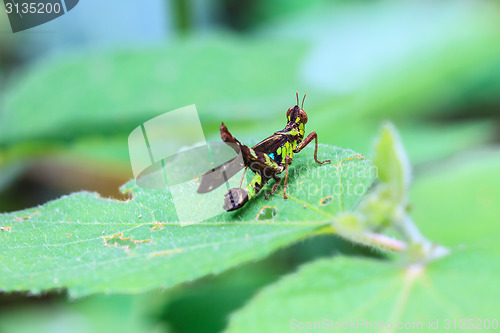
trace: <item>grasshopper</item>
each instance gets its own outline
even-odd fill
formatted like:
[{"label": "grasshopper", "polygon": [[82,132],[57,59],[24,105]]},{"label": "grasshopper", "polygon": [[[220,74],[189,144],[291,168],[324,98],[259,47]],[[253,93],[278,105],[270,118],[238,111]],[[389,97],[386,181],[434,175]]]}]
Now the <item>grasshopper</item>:
[{"label": "grasshopper", "polygon": [[275,183],[270,192],[265,198],[267,200],[269,195],[273,195],[278,187],[282,179],[278,175],[285,171],[283,197],[287,199],[286,192],[288,176],[288,166],[292,163],[294,154],[299,152],[315,139],[314,160],[319,164],[330,163],[330,160],[321,161],[317,160],[318,141],[316,132],[312,132],[304,140],[305,128],[308,118],[303,106],[306,95],[304,95],[300,109],[298,93],[296,93],[297,104],[286,111],[287,124],[283,130],[274,133],[251,148],[238,141],[229,131],[223,122],[220,127],[221,139],[237,152],[242,154],[243,162],[235,158],[203,174],[197,193],[206,193],[218,187],[245,167],[243,178],[248,167],[256,174],[246,188],[241,188],[241,182],[239,188],[232,188],[226,193],[223,208],[229,212],[240,208],[259,193],[262,188],[270,179],[274,179]]}]

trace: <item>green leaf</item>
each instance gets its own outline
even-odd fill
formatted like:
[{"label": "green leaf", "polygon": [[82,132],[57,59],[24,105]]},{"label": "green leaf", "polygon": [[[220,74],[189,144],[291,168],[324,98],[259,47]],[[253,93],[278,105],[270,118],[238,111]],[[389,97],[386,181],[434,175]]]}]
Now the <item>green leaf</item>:
[{"label": "green leaf", "polygon": [[[22,298],[17,299],[10,302],[11,306],[0,313],[0,331],[4,332],[41,333],[50,333],[56,331],[58,327],[71,328],[71,332],[80,333],[97,332],[95,333],[111,332],[134,333],[151,332],[153,324],[147,313],[157,295],[138,296],[122,295],[96,295],[76,301],[59,298],[39,299],[29,302]],[[161,332],[169,332],[165,326]]]},{"label": "green leaf", "polygon": [[[380,230],[381,227],[387,227],[394,226],[403,230],[404,221],[406,220],[406,208],[408,200],[408,190],[410,183],[411,166],[398,134],[392,123],[387,122],[382,125],[381,131],[374,144],[373,163],[378,176],[376,184],[372,189],[362,200],[356,209],[356,213],[344,214],[340,220],[339,227],[344,230],[340,233],[353,234],[359,234],[369,230]],[[414,237],[406,237],[413,236],[403,232],[403,236],[408,240]]]},{"label": "green leaf", "polygon": [[[303,64],[304,81],[330,94],[335,101],[335,110],[355,114],[358,120],[366,116],[398,118],[456,112],[456,108],[462,108],[465,100],[478,102],[482,98],[494,100],[500,86],[499,76],[500,34],[498,16],[498,3],[462,2],[423,3],[378,1],[361,4],[357,2],[325,2],[313,10],[268,26],[264,34],[284,38],[292,35],[312,42],[314,46]],[[336,31],[332,35],[324,31]],[[328,105],[329,113],[334,108]]]},{"label": "green leaf", "polygon": [[[360,200],[371,185],[376,174],[371,162],[361,155],[351,150],[338,148],[320,144],[318,148],[318,160],[330,159],[332,163],[320,165],[313,160],[314,148],[308,147],[295,156],[292,164],[289,169],[289,176],[287,186],[287,200],[283,200],[283,182],[274,195],[270,196],[269,200],[259,201],[268,207],[276,208],[274,220],[279,221],[331,221],[338,213],[351,210]],[[247,221],[257,219],[262,208],[263,204],[251,204],[244,210],[240,210],[221,216],[224,221]],[[274,182],[269,182],[262,192],[269,192]],[[253,176],[252,172],[247,172],[247,177]]]},{"label": "green leaf", "polygon": [[[399,131],[412,165],[417,168],[422,164],[444,159],[466,150],[472,150],[492,140],[495,132],[495,123],[490,120],[473,121],[438,124],[408,119],[404,121],[395,121],[394,124]],[[333,142],[339,146],[347,146],[356,151],[363,152],[370,152],[373,139],[379,131],[380,123],[372,120],[333,119],[334,115],[329,117],[316,116],[315,111],[307,124],[308,128],[314,128],[321,136],[321,143]]]},{"label": "green leaf", "polygon": [[[192,38],[153,48],[130,50],[116,50],[89,54],[73,53],[44,60],[31,66],[14,77],[0,94],[0,171],[6,170],[9,164],[29,160],[43,156],[65,153],[69,156],[79,154],[76,161],[92,159],[95,165],[105,165],[111,155],[116,158],[121,167],[128,167],[129,161],[127,138],[131,131],[142,123],[154,117],[186,105],[196,104],[201,119],[207,133],[215,133],[222,120],[226,121],[234,114],[238,114],[239,120],[253,120],[260,117],[269,117],[268,110],[279,110],[280,127],[285,114],[284,101],[290,101],[290,106],[295,99],[294,93],[299,81],[296,69],[306,50],[306,43],[295,52],[287,51],[298,46],[296,41],[257,40],[242,41],[228,34],[213,34],[201,39]],[[115,176],[112,168],[101,168],[100,173]],[[256,108],[255,105],[265,105],[267,108]],[[60,160],[51,160],[55,165]],[[131,177],[122,178],[122,183]],[[91,169],[89,173],[99,173]]]},{"label": "green leaf", "polygon": [[409,161],[398,134],[392,123],[385,123],[374,146],[374,152],[373,163],[377,168],[379,182],[388,184],[391,188],[391,191],[394,195],[394,199],[399,202],[405,202],[410,183],[411,173],[411,167]]},{"label": "green leaf", "polygon": [[[72,296],[80,296],[92,293],[135,293],[161,287],[168,287],[209,274],[214,274],[247,261],[261,258],[273,251],[317,232],[339,212],[350,210],[364,193],[372,180],[370,163],[352,151],[324,146],[320,146],[320,158],[332,158],[332,165],[315,165],[312,146],[295,156],[293,165],[297,168],[290,175],[289,200],[284,200],[278,193],[267,202],[261,195],[239,211],[220,215],[212,221],[181,228],[177,218],[170,193],[158,190],[148,190],[135,187],[133,181],[124,188],[134,195],[133,199],[123,202],[100,198],[95,194],[82,192],[63,197],[39,207],[0,216],[0,289],[6,291],[29,291],[36,294],[48,289],[67,288]],[[263,206],[276,207],[277,212],[272,220],[255,220]],[[311,182],[324,192],[315,192],[302,189]],[[321,200],[327,197],[327,202],[323,205]]]},{"label": "green leaf", "polygon": [[[227,332],[284,331],[290,328],[290,320],[295,319],[302,322],[327,320],[337,322],[362,320],[376,322],[424,322],[423,331],[431,331],[426,325],[427,321],[439,321],[439,331],[445,330],[445,319],[456,320],[461,325],[460,319],[498,319],[500,290],[494,287],[500,271],[499,259],[500,247],[495,237],[500,212],[495,201],[500,195],[500,179],[498,172],[500,165],[500,152],[491,150],[462,156],[428,170],[417,178],[412,194],[412,214],[426,237],[450,247],[450,255],[432,262],[404,265],[400,262],[383,262],[364,259],[338,258],[318,261],[305,266],[298,272],[290,275],[265,289],[232,317]],[[373,331],[362,327],[359,331]]]},{"label": "green leaf", "polygon": [[411,191],[412,204],[411,215],[428,238],[447,246],[455,246],[474,243],[486,236],[498,233],[498,218],[500,214],[500,207],[497,202],[500,197],[500,150],[496,148],[458,155],[455,159],[430,167],[418,178]]},{"label": "green leaf", "polygon": [[[321,260],[303,266],[297,273],[287,276],[277,283],[263,290],[242,309],[232,316],[226,332],[287,332],[296,330],[295,325],[300,322],[304,325],[316,323],[316,328],[307,331],[321,331],[318,325],[326,325],[323,329],[336,329],[327,325],[347,323],[347,329],[336,328],[343,331],[373,331],[367,322],[392,324],[396,328],[401,323],[409,325],[422,325],[420,329],[416,326],[408,328],[412,331],[431,331],[428,321],[438,321],[440,332],[446,329],[446,319],[457,320],[472,318],[486,320],[497,319],[499,308],[500,288],[494,288],[500,268],[497,258],[500,253],[498,245],[494,248],[457,251],[454,255],[442,259],[427,266],[417,265],[402,267],[396,263],[379,262],[372,260],[341,257]],[[361,325],[351,327],[351,323]],[[394,332],[398,329],[392,329],[387,332]]]},{"label": "green leaf", "polygon": [[475,150],[482,145],[492,141],[495,132],[494,123],[490,120],[479,120],[473,121],[471,120],[466,122],[460,122],[441,124],[428,124],[420,122],[408,122],[400,124],[396,123],[400,133],[412,165],[418,170],[419,166],[423,164],[442,160],[467,150]]},{"label": "green leaf", "polygon": [[[264,105],[284,111],[282,101],[287,97],[293,104],[293,82],[297,82],[295,70],[305,51],[300,47],[295,53],[287,50],[298,47],[296,43],[280,41],[280,47],[276,47],[276,41],[254,41],[248,44],[228,35],[213,35],[203,39],[192,39],[171,44],[167,47],[142,50],[121,50],[105,53],[67,55],[67,59],[55,58],[33,67],[25,74],[18,77],[3,93],[3,112],[0,119],[0,143],[13,143],[39,139],[64,141],[64,139],[85,136],[122,134],[127,135],[139,124],[167,111],[195,103],[204,119],[215,119],[220,122],[219,115],[232,113],[244,103],[247,107],[239,110],[243,113],[251,105]],[[267,108],[253,108],[246,119],[267,115]]]},{"label": "green leaf", "polygon": [[[122,142],[137,124],[172,109],[195,103],[198,107],[207,137],[214,134],[220,121],[234,120],[234,128],[245,128],[248,138],[254,138],[257,133],[267,134],[282,125],[284,110],[293,103],[293,91],[307,91],[310,96],[306,104],[311,126],[321,135],[321,142],[350,147],[361,152],[367,152],[367,143],[379,121],[388,117],[408,121],[408,115],[418,118],[462,110],[465,104],[469,110],[485,109],[484,104],[495,105],[500,85],[499,74],[500,37],[495,7],[479,3],[431,5],[377,2],[367,5],[321,2],[312,6],[313,12],[299,11],[301,16],[275,23],[257,37],[242,40],[228,34],[219,34],[170,42],[169,46],[137,50],[116,50],[109,52],[73,53],[43,61],[16,74],[1,93],[0,144],[10,145],[10,151],[3,163],[15,162],[57,151],[72,150],[67,139],[87,141],[100,138],[116,138]],[[436,138],[437,145],[413,144],[419,151],[442,146],[447,138]],[[116,149],[126,167],[128,157],[126,143]],[[353,37],[369,42],[352,44]],[[19,145],[24,142],[33,148],[27,150]],[[90,142],[89,147],[83,150],[92,155]],[[104,145],[103,151],[117,147]],[[277,4],[265,4],[270,10]],[[323,31],[337,31],[334,36]],[[267,119],[259,123],[254,119]]]}]

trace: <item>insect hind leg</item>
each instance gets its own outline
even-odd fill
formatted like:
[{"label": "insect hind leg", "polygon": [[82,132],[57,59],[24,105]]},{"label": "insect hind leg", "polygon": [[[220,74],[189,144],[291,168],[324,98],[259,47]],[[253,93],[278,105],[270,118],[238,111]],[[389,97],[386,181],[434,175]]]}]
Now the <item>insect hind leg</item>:
[{"label": "insect hind leg", "polygon": [[240,187],[230,189],[225,195],[224,209],[228,211],[236,210],[241,207],[255,196],[259,192],[269,179],[276,177],[276,174],[281,172],[284,170],[278,164],[265,153],[253,149],[239,142],[229,131],[223,122],[220,127],[220,131],[222,140],[233,148],[238,153],[240,153],[234,145],[237,145],[241,152],[245,166],[249,168],[256,173],[246,188],[242,190],[240,182]]},{"label": "insect hind leg", "polygon": [[229,145],[230,147],[234,149],[237,154],[239,154],[241,149],[244,145],[235,138],[229,131],[224,123],[221,123],[220,130],[221,137],[222,141]]},{"label": "insect hind leg", "polygon": [[268,197],[274,195],[275,192],[280,184],[282,179],[280,177],[276,176],[274,176],[275,183],[272,188],[270,192],[271,193],[266,194],[265,199],[268,200]]},{"label": "insect hind leg", "polygon": [[225,199],[223,207],[225,210],[230,211],[235,210],[241,207],[255,196],[260,191],[267,181],[267,179],[262,177],[260,172],[257,172],[248,185],[245,189],[239,187],[237,188],[231,188],[225,195]]},{"label": "insect hind leg", "polygon": [[279,165],[265,153],[255,150],[238,141],[228,130],[223,122],[220,127],[221,139],[226,143],[232,147],[238,153],[240,152],[235,149],[234,145],[237,145],[241,150],[242,155],[245,162],[245,166],[249,167],[255,172],[268,168],[268,172],[266,172],[265,177],[272,178],[272,174],[281,172]]},{"label": "insect hind leg", "polygon": [[249,194],[247,190],[246,189],[238,188],[232,188],[225,194],[225,198],[223,208],[227,211],[232,211],[237,209],[241,207],[247,202],[249,201]]}]

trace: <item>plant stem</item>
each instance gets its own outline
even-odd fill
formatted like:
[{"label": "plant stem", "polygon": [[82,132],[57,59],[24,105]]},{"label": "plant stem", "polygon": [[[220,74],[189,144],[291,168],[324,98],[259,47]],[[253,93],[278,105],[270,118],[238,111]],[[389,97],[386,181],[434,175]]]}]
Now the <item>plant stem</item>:
[{"label": "plant stem", "polygon": [[404,214],[399,223],[395,223],[395,227],[408,242],[409,248],[408,256],[412,262],[426,262],[446,256],[450,252],[447,248],[437,244],[432,243],[426,238],[422,234],[408,214]]},{"label": "plant stem", "polygon": [[380,250],[387,251],[398,252],[402,252],[408,248],[406,243],[388,236],[381,234],[366,232],[362,233],[356,234],[351,233],[347,234],[340,234],[344,237],[354,242],[362,244],[368,246],[374,247]]}]

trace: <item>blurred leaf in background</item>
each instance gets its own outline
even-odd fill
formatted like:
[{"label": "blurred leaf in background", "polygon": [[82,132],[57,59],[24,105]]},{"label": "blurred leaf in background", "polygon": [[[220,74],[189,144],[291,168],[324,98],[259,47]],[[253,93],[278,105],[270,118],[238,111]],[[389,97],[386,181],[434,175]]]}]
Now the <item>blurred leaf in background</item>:
[{"label": "blurred leaf in background", "polygon": [[[207,2],[175,0],[165,2],[165,35],[162,43],[142,43],[142,39],[154,40],[138,28],[142,25],[157,33],[158,20],[148,16],[150,22],[132,21],[125,15],[107,15],[105,20],[94,15],[97,2],[88,0],[80,5],[80,13],[86,12],[85,29],[47,34],[43,29],[13,37],[0,33],[0,211],[7,212],[27,208],[81,189],[124,199],[117,188],[131,178],[127,142],[130,131],[152,117],[186,105],[196,103],[207,139],[219,142],[218,128],[222,120],[242,142],[255,142],[284,127],[286,109],[295,104],[294,91],[309,94],[304,107],[310,117],[305,131],[318,131],[320,142],[367,153],[381,120],[390,118],[397,126],[416,172],[411,198],[412,214],[428,237],[451,247],[477,247],[496,231],[498,167],[500,88],[500,7],[496,1],[429,1],[425,3],[384,1],[298,1],[273,0],[256,2],[224,0]],[[34,301],[22,296],[0,297],[0,331],[67,331],[68,326],[84,332],[127,331],[219,332],[227,324],[230,313],[246,304],[240,315],[251,314],[258,299],[250,300],[261,287],[272,284],[283,274],[294,275],[265,289],[262,297],[273,294],[277,287],[293,283],[295,277],[321,268],[310,265],[292,274],[298,264],[318,257],[346,253],[368,256],[368,251],[327,236],[286,249],[266,260],[236,268],[232,272],[185,285],[168,293],[142,296],[94,296],[71,303],[53,293]],[[63,46],[56,55],[42,50],[46,43],[59,38]],[[340,262],[346,269],[358,263],[340,257],[324,261]],[[70,27],[77,24],[75,9],[63,18]],[[99,37],[99,42],[91,47],[63,48],[69,45],[87,46],[89,36]],[[123,0],[131,16],[142,4]],[[363,262],[361,274],[371,274],[371,268]],[[57,20],[46,28],[54,33]],[[4,15],[0,15],[0,27],[6,26]],[[231,328],[239,326],[235,315]],[[156,0],[154,14],[161,12]],[[121,46],[116,40],[129,41]],[[386,283],[373,277],[374,283]],[[470,264],[459,269],[470,270]]]},{"label": "blurred leaf in background", "polygon": [[[494,206],[493,201],[500,196],[500,177],[496,174],[500,166],[500,152],[496,151],[472,155],[474,159],[469,160],[460,165],[448,166],[445,171],[433,171],[422,177],[416,184],[412,204],[415,208],[413,215],[424,233],[437,242],[450,247],[452,254],[433,262],[404,265],[400,262],[377,262],[372,260],[341,257],[319,260],[304,266],[263,290],[239,311],[232,315],[230,323],[226,332],[270,332],[292,328],[300,322],[323,322],[323,318],[329,320],[324,327],[346,322],[361,330],[373,331],[367,323],[376,322],[408,323],[413,330],[433,331],[428,326],[428,321],[439,321],[439,328],[444,329],[448,318],[449,329],[454,331],[453,319],[458,320],[457,328],[463,325],[459,318],[479,318],[483,321],[496,319],[499,308],[500,289],[493,287],[500,268],[498,261],[499,249],[495,234],[500,208]],[[422,328],[411,327],[413,322]]]},{"label": "blurred leaf in background", "polygon": [[[305,107],[310,114],[309,127],[319,132],[324,142],[349,147],[365,153],[380,120],[391,116],[403,129],[403,139],[409,138],[410,157],[417,162],[428,162],[433,158],[441,158],[492,140],[498,119],[494,118],[500,84],[500,30],[496,3],[405,3],[383,2],[345,4],[321,2],[283,18],[260,25],[253,35],[239,36],[221,32],[179,40],[162,47],[147,47],[107,52],[89,50],[43,61],[22,72],[10,81],[2,95],[2,111],[0,125],[1,169],[13,163],[31,163],[30,175],[49,186],[60,186],[65,191],[78,188],[96,176],[103,180],[89,188],[117,196],[116,184],[129,178],[126,136],[137,124],[169,110],[193,103],[197,104],[206,133],[211,140],[217,140],[217,125],[224,120],[242,140],[257,140],[283,126],[285,109],[294,103],[293,92],[297,90],[310,94]],[[46,175],[52,167],[60,175],[77,172],[80,177],[66,177],[61,183]],[[38,170],[38,162],[45,166]]]}]

